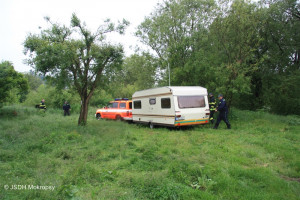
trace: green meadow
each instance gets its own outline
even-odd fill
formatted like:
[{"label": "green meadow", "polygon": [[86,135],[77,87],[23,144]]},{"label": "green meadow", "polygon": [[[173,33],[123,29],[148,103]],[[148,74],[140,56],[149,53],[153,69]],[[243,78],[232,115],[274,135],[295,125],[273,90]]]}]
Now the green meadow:
[{"label": "green meadow", "polygon": [[[103,120],[95,120],[94,115],[95,109],[90,107],[88,123],[86,127],[77,126],[78,113],[72,113],[70,117],[64,117],[60,110],[49,109],[44,113],[28,107],[14,106],[7,106],[0,109],[0,199],[99,199],[226,199],[230,200],[235,199],[280,200],[284,199],[293,200],[300,199],[300,118],[296,116],[280,116],[262,112],[243,111],[234,109],[230,113],[231,130],[227,130],[223,121],[218,130],[211,129],[210,125],[181,129],[159,128],[151,129],[146,126],[117,121]],[[54,190],[28,188],[32,186],[53,186]]]}]

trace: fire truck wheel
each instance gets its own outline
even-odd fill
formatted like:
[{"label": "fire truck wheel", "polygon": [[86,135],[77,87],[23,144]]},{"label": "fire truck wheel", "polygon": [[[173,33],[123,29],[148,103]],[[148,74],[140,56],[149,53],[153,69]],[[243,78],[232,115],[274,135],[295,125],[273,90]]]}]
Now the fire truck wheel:
[{"label": "fire truck wheel", "polygon": [[97,119],[99,119],[97,120],[101,119],[101,114],[99,113],[97,113],[96,118]]},{"label": "fire truck wheel", "polygon": [[117,121],[121,121],[122,119],[120,115],[117,115],[116,118]]}]

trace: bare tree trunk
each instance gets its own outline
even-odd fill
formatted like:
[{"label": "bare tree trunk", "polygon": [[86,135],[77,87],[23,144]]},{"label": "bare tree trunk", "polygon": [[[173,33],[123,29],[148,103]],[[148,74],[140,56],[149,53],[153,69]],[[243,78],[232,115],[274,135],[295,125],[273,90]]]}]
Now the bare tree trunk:
[{"label": "bare tree trunk", "polygon": [[88,92],[86,89],[85,92],[81,93],[81,106],[80,115],[78,121],[78,125],[84,126],[87,125],[88,108],[89,101],[92,96],[95,89],[95,85],[96,85],[95,83],[89,93]]},{"label": "bare tree trunk", "polygon": [[78,121],[78,125],[85,126],[87,124],[88,108],[89,99],[87,98],[82,98],[82,100],[80,114]]}]

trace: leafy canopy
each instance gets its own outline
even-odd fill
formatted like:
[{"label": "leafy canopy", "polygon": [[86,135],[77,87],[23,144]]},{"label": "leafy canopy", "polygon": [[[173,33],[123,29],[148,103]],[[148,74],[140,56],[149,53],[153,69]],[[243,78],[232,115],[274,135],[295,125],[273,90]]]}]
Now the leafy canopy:
[{"label": "leafy canopy", "polygon": [[106,42],[105,41],[105,34],[112,32],[116,32],[123,34],[129,23],[128,21],[124,20],[120,23],[117,26],[108,19],[99,27],[95,33],[92,33],[80,19],[73,13],[71,20],[71,26],[69,27],[51,22],[49,17],[44,18],[51,24],[49,29],[42,30],[40,34],[36,35],[30,34],[26,39],[24,43],[25,53],[29,52],[29,58],[28,63],[32,65],[36,70],[43,73],[47,76],[52,78],[58,86],[63,87],[67,86],[71,88],[75,88],[81,98],[82,104],[81,113],[79,119],[79,123],[86,123],[87,113],[87,106],[92,95],[95,89],[98,85],[102,75],[111,70],[111,68],[117,67],[121,65],[123,56],[123,48],[119,45],[112,45]]},{"label": "leafy canopy", "polygon": [[16,90],[17,94],[19,97],[19,101],[20,101],[24,100],[29,88],[28,83],[28,81],[24,78],[23,74],[19,73],[15,71],[12,63],[8,61],[4,61],[0,63],[0,105],[8,101],[9,99],[11,89],[12,90]]}]

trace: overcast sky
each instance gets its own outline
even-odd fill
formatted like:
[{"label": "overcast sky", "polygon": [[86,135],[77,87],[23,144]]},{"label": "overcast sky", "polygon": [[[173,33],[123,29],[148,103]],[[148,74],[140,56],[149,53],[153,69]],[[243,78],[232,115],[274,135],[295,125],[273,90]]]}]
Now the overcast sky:
[{"label": "overcast sky", "polygon": [[113,22],[122,21],[123,18],[130,21],[131,25],[127,30],[125,36],[110,38],[115,43],[121,43],[124,47],[126,55],[129,55],[133,53],[133,48],[139,44],[136,37],[133,36],[137,26],[143,21],[144,17],[149,15],[154,9],[158,2],[162,2],[162,0],[79,0],[0,0],[0,62],[5,60],[10,61],[13,63],[15,70],[22,72],[28,71],[32,68],[23,63],[23,60],[27,58],[23,53],[23,43],[26,37],[30,33],[40,33],[39,26],[44,28],[48,27],[44,17],[49,16],[52,21],[67,25],[69,26],[72,13],[76,13],[81,21],[85,21],[88,27],[92,30],[96,30],[98,26],[102,24],[105,19],[110,18]]}]

